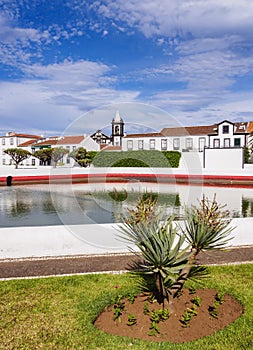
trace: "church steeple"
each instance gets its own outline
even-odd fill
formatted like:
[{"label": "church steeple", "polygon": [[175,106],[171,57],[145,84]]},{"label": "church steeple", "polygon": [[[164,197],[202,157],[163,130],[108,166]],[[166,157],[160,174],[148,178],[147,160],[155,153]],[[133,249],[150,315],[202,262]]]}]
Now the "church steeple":
[{"label": "church steeple", "polygon": [[121,140],[124,135],[124,122],[122,118],[120,116],[119,111],[116,111],[115,118],[112,119],[112,142],[114,146],[121,146]]}]

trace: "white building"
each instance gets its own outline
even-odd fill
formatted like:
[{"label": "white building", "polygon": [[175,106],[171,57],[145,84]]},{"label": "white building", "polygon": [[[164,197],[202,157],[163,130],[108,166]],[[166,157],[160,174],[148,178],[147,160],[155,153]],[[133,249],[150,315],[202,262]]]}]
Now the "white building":
[{"label": "white building", "polygon": [[[66,149],[70,152],[80,147],[84,147],[88,151],[99,151],[100,147],[90,136],[86,135],[80,135],[59,137],[55,137],[43,138],[40,136],[24,134],[11,133],[7,133],[6,136],[2,136],[0,142],[0,165],[3,166],[12,165],[12,160],[10,156],[4,153],[4,150],[11,148],[15,148],[20,147],[32,153],[37,150],[48,148],[61,147]],[[41,161],[37,158],[32,156],[24,161],[19,165],[24,166],[39,166]],[[63,165],[72,166],[76,163],[74,160],[67,155],[63,157],[62,162]]]},{"label": "white building", "polygon": [[214,148],[244,147],[247,143],[248,127],[248,123],[244,122],[240,123],[233,123],[226,120],[218,124],[203,126],[195,126],[172,128],[163,128],[159,133],[129,134],[122,139],[122,148],[124,151],[131,150],[161,150],[159,151],[176,150],[182,152],[203,152],[205,147]]},{"label": "white building", "polygon": [[[157,133],[133,134],[126,135],[122,140],[122,151],[141,150],[178,151],[182,152],[182,156],[186,158],[185,152],[198,152],[200,161],[203,167],[210,167],[219,166],[228,167],[228,161],[230,166],[235,166],[242,169],[244,163],[243,154],[244,147],[248,145],[249,139],[249,122],[234,123],[225,120],[220,123],[212,125],[202,126],[195,126],[171,128],[165,128]],[[230,158],[235,156],[235,162],[233,165]],[[190,156],[187,157],[189,163]],[[222,160],[218,163],[217,163],[218,159]],[[227,151],[221,151],[225,149]]]},{"label": "white building", "polygon": [[[36,150],[47,148],[51,148],[60,147],[66,149],[69,153],[75,150],[80,147],[84,148],[88,151],[99,151],[101,146],[97,143],[88,135],[83,135],[66,136],[58,137],[50,137],[46,139],[37,142],[30,145],[31,149],[30,152],[32,153]],[[61,161],[62,165],[73,166],[75,165],[75,161],[66,154]]]},{"label": "white building", "polygon": [[[36,142],[42,138],[40,137],[42,136],[19,133],[12,132],[8,132],[5,136],[0,136],[0,166],[8,165],[12,165],[12,160],[10,156],[4,153],[5,150],[9,148],[16,148],[23,144],[28,144],[26,145],[28,146],[24,148],[29,150],[29,145],[34,144],[32,143]],[[23,163],[22,165],[31,166],[35,166],[36,164],[36,160],[32,157],[33,158],[26,159]]]}]

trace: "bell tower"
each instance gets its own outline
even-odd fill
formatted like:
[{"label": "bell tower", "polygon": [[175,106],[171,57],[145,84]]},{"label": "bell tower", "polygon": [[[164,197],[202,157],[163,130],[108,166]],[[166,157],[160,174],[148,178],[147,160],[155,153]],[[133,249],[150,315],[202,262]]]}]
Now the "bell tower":
[{"label": "bell tower", "polygon": [[115,146],[121,146],[121,140],[124,135],[124,122],[122,118],[120,116],[119,111],[117,111],[115,116],[116,117],[112,119],[112,144]]}]

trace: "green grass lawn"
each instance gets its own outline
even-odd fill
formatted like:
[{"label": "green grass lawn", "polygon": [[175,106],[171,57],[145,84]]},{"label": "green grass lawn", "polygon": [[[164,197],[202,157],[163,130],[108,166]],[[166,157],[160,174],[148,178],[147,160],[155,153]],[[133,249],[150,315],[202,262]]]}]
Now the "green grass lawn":
[{"label": "green grass lawn", "polygon": [[97,330],[93,325],[93,321],[102,309],[109,304],[112,297],[118,293],[124,293],[137,288],[137,280],[128,274],[120,275],[105,275],[105,274],[37,279],[4,281],[0,281],[0,349],[33,349],[65,349],[113,350],[126,349],[155,349],[214,350],[229,349],[227,350],[253,349],[253,264],[220,267],[210,267],[211,276],[203,282],[205,287],[214,288],[220,291],[229,293],[245,306],[244,314],[231,325],[211,336],[185,344],[158,343],[109,335]]}]

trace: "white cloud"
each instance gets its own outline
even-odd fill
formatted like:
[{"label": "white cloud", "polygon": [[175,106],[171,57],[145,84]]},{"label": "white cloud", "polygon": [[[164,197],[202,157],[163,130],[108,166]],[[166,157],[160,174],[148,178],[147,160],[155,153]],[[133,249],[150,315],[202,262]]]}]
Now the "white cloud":
[{"label": "white cloud", "polygon": [[160,107],[170,111],[173,116],[179,120],[182,125],[203,125],[216,123],[226,119],[233,121],[246,121],[253,120],[253,91],[248,91],[247,93],[235,92],[224,92],[222,95],[217,93],[216,97],[208,95],[204,96],[205,95],[199,96],[199,92],[185,91],[180,91],[176,92],[164,92],[153,96],[152,102]]},{"label": "white cloud", "polygon": [[[116,90],[109,85],[106,74],[111,69],[107,66],[99,63],[83,61],[75,62],[66,61],[60,64],[55,64],[46,66],[36,65],[29,66],[23,64],[23,71],[32,78],[17,82],[6,82],[1,84],[0,89],[1,102],[0,107],[1,124],[12,130],[26,128],[22,131],[35,130],[58,132],[63,131],[72,121],[85,111],[110,103],[125,101],[134,101],[139,95],[139,91]],[[92,120],[84,126],[90,130],[99,128],[100,121]]]},{"label": "white cloud", "polygon": [[133,0],[120,0],[116,1],[108,0],[94,2],[93,6],[99,14],[107,18],[113,18],[125,23],[131,27],[135,27],[148,37],[156,35],[172,36],[177,35],[184,36],[190,33],[198,38],[204,35],[219,35],[240,33],[240,34],[249,36],[253,28],[253,3],[249,0],[211,0],[207,1],[203,0],[187,0],[183,1],[173,0],[145,0],[141,1]]}]

